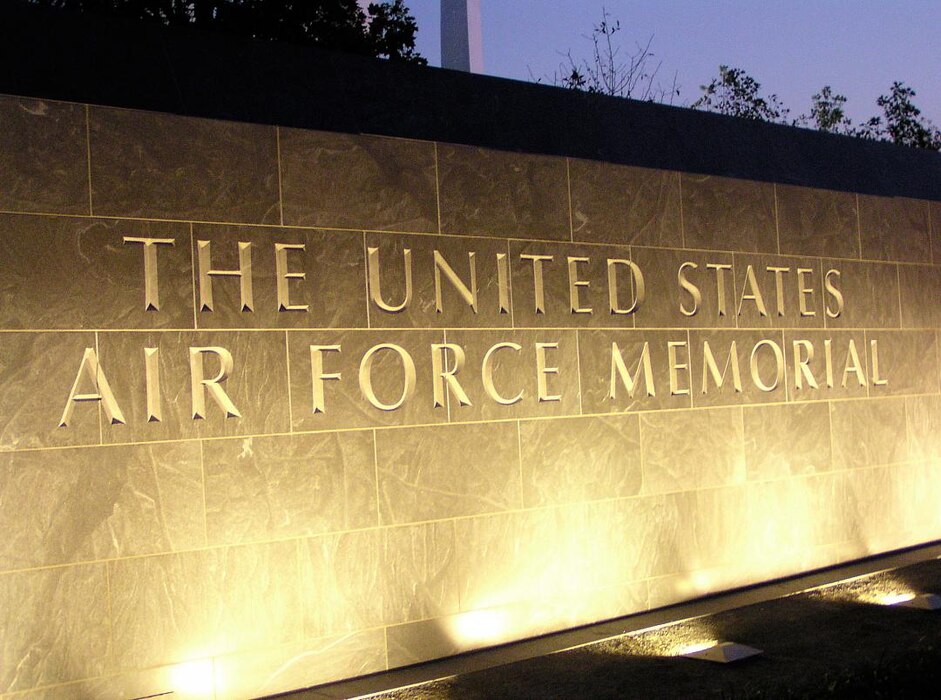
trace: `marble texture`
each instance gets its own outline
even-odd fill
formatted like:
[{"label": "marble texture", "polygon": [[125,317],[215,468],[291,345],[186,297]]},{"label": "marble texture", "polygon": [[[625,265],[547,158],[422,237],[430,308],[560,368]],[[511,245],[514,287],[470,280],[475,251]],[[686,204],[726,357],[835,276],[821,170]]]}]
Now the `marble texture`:
[{"label": "marble texture", "polygon": [[198,443],[192,442],[20,452],[0,454],[0,502],[18,505],[0,510],[0,528],[6,534],[0,546],[0,571],[185,550],[206,546],[203,482]]},{"label": "marble texture", "polygon": [[[858,398],[867,397],[869,393],[870,376],[869,369],[869,348],[865,331],[784,331],[784,349],[786,361],[786,373],[788,400],[793,401]],[[851,347],[855,349],[864,378],[862,384],[854,370],[855,362],[851,352]],[[826,342],[830,340],[830,365],[834,387],[828,387],[827,355]],[[807,368],[817,385],[813,386],[798,367],[800,360],[805,360]],[[811,342],[813,356],[809,355],[802,344],[794,345],[806,341]]]},{"label": "marble texture", "polygon": [[941,463],[941,396],[935,395],[909,397],[905,399],[906,418],[912,458],[922,461],[930,465]]},{"label": "marble texture", "polygon": [[898,269],[901,309],[901,328],[941,328],[941,306],[938,302],[941,297],[941,267],[924,265],[899,265]]},{"label": "marble texture", "polygon": [[93,213],[101,215],[241,223],[279,223],[280,217],[277,141],[274,127],[260,126],[130,110],[93,107],[89,111],[89,131]]},{"label": "marble texture", "polygon": [[0,692],[9,692],[97,676],[109,670],[114,647],[111,638],[112,614],[109,610],[106,565],[94,564],[0,574],[0,660]]},{"label": "marble texture", "polygon": [[515,423],[506,422],[486,425],[475,424],[375,431],[380,522],[384,525],[444,519],[491,512],[517,509],[521,507],[519,437]]},{"label": "marble texture", "polygon": [[934,202],[929,202],[929,219],[931,259],[935,264],[941,264],[941,202]]},{"label": "marble texture", "polygon": [[[197,273],[189,282],[194,288],[196,322],[199,328],[367,328],[367,314],[363,289],[365,264],[362,235],[354,232],[194,224],[191,255]],[[253,306],[251,311],[243,311],[239,277],[211,276],[212,311],[203,308],[197,249],[200,241],[208,241],[212,270],[239,271],[239,244],[250,243]],[[287,279],[287,306],[308,306],[307,310],[282,309],[279,302],[276,244],[305,246],[303,250],[289,249],[285,251],[288,274],[304,274],[304,279]]]},{"label": "marble texture", "polygon": [[821,256],[859,259],[856,195],[852,193],[776,184],[775,189],[780,252],[784,254]]},{"label": "marble texture", "polygon": [[911,457],[907,438],[905,404],[904,400],[899,398],[882,399],[858,400],[834,402],[830,403],[833,465],[839,469],[856,469],[893,464],[906,461]]},{"label": "marble texture", "polygon": [[[635,314],[613,314],[610,310],[608,260],[631,260],[631,249],[626,246],[583,245],[512,241],[510,245],[512,284],[513,319],[515,327],[540,327],[559,328],[604,327],[633,328]],[[624,264],[616,266],[617,284],[616,290],[619,308],[627,309],[635,304],[636,288],[632,273]],[[536,263],[522,255],[551,257],[538,263],[541,267],[541,275],[536,272]],[[590,313],[572,311],[572,286],[576,288],[576,304],[579,309],[591,309]],[[537,311],[537,289],[540,278],[542,282],[542,311]],[[569,258],[585,258],[587,262],[574,262],[574,273],[570,271]]]},{"label": "marble texture", "polygon": [[677,247],[682,246],[682,232],[680,214],[680,175],[676,172],[633,167],[578,159],[569,159],[573,235],[575,241]]},{"label": "marble texture", "polygon": [[378,525],[373,437],[370,431],[357,432],[244,438],[204,441],[203,456],[205,466],[207,535],[210,545],[231,544],[306,536],[372,527]]},{"label": "marble texture", "polygon": [[[691,330],[689,334],[690,352],[690,371],[692,403],[693,407],[703,407],[782,402],[787,400],[787,366],[782,332],[773,330]],[[755,352],[755,348],[763,341],[768,341],[777,345],[781,352],[783,367],[782,380],[778,381],[779,363],[773,347],[767,343]],[[706,343],[722,380],[720,387],[712,374],[712,366],[707,364]],[[752,373],[751,360],[754,352],[758,379],[765,387],[775,387],[769,391],[762,389]],[[735,387],[733,361],[738,363],[741,391]],[[732,357],[732,346],[735,342],[735,361]]]},{"label": "marble texture", "polygon": [[722,408],[679,412],[648,413],[641,416],[640,429],[644,479],[642,493],[649,494],[680,491],[741,484],[746,479],[742,408]]},{"label": "marble texture", "polygon": [[[96,333],[60,333],[9,332],[0,334],[0,450],[7,450],[74,445],[92,445],[100,443],[99,409],[97,403],[87,402],[76,407],[67,428],[58,427],[86,348],[96,348]],[[82,385],[82,391],[89,387],[90,381]]]},{"label": "marble texture", "polygon": [[[866,335],[869,354],[870,395],[871,397],[927,393],[937,393],[941,387],[936,371],[938,346],[936,333],[929,331],[867,331]],[[872,371],[873,354],[871,342],[876,340],[878,348],[879,372],[886,385],[876,385],[873,380]]]},{"label": "marble texture", "polygon": [[[736,315],[738,328],[823,328],[825,324],[824,303],[836,310],[836,303],[825,290],[824,272],[818,259],[767,255],[735,254],[734,259],[734,305],[732,313]],[[780,276],[781,299],[782,305],[778,305],[778,276]],[[811,270],[801,275],[804,284],[799,281],[798,270]],[[749,267],[754,275],[755,287],[749,278]],[[776,272],[768,268],[786,268],[787,272]],[[801,313],[801,297],[808,315]],[[801,287],[812,290],[808,293],[801,293]],[[833,281],[834,285],[839,289],[839,281]],[[744,298],[747,294],[759,299]],[[764,316],[759,301],[764,305]]]},{"label": "marble texture", "polygon": [[0,209],[10,211],[26,211],[65,214],[89,214],[85,109],[83,105],[0,95],[0,121],[3,125],[0,135]]},{"label": "marble texture", "polygon": [[374,230],[392,230],[429,233],[438,231],[436,187],[435,148],[433,143],[403,139],[283,128],[279,130],[280,165],[285,224],[293,225]]},{"label": "marble texture", "polygon": [[859,194],[858,198],[859,204],[859,225],[862,259],[874,260],[921,262],[930,260],[929,224],[928,219],[928,202],[914,199],[881,197]]},{"label": "marble texture", "polygon": [[839,318],[826,318],[826,327],[839,329],[844,328],[856,329],[861,328],[899,328],[901,320],[899,305],[899,279],[896,265],[840,260],[824,259],[822,263],[823,275],[830,269],[840,270],[839,287],[845,299],[845,306]]},{"label": "marble texture", "polygon": [[[193,293],[189,227],[184,224],[167,222],[161,223],[100,219],[0,214],[0,244],[5,252],[0,261],[0,328],[12,329],[193,328]],[[159,311],[147,310],[143,245],[123,243],[125,237],[173,239],[174,245],[157,245],[157,292]]]},{"label": "marble texture", "polygon": [[[102,421],[104,443],[117,443],[203,437],[218,437],[286,432],[290,430],[285,340],[284,332],[214,331],[132,333],[112,332],[98,334],[100,363],[106,373],[114,395],[126,418],[126,424],[109,424],[107,420]],[[197,421],[193,417],[190,354],[191,347],[220,347],[230,351],[233,361],[233,372],[219,384],[242,416],[229,418],[207,390],[205,398],[206,417]],[[148,420],[145,349],[158,347],[157,364],[159,373],[161,421]],[[213,352],[203,355],[204,378],[208,380],[217,376],[221,368],[221,358]],[[81,357],[80,352],[73,361],[76,367]]]},{"label": "marble texture", "polygon": [[[691,407],[688,334],[685,330],[667,331],[615,330],[584,330],[578,332],[579,367],[581,373],[582,407],[584,414]],[[632,398],[629,394],[624,383],[616,373],[614,397],[611,393],[612,357],[614,343],[618,347],[626,369],[631,378],[640,369]],[[677,390],[685,393],[674,395],[671,391],[668,343],[684,343],[676,351],[677,366],[687,364],[687,369],[677,369]],[[652,386],[647,390],[641,360],[646,342],[650,359]]]},{"label": "marble texture", "polygon": [[[733,255],[726,253],[687,251],[634,247],[632,251],[633,260],[644,273],[647,290],[647,299],[635,315],[635,328],[734,328],[736,324],[735,314],[736,304],[732,270]],[[689,282],[699,290],[702,302],[694,315],[689,316],[682,313],[681,308],[691,311],[695,308],[692,294],[681,287],[678,282],[678,273],[682,265],[687,262],[695,264],[695,268],[687,267],[684,273]],[[729,266],[727,270],[706,268],[711,265]],[[719,281],[721,275],[722,281],[721,296]],[[720,308],[725,312],[720,315]]]},{"label": "marble texture", "polygon": [[288,541],[261,545],[250,545],[113,561],[109,565],[113,617],[114,656],[117,667],[131,669],[179,662],[255,648],[273,647],[302,639],[302,618],[298,613],[301,601],[296,542]]},{"label": "marble texture", "polygon": [[[317,332],[292,331],[288,333],[293,431],[306,431],[443,423],[448,421],[447,406],[435,407],[433,397],[431,344],[444,342],[443,331],[352,331]],[[368,349],[381,344],[395,344],[409,354],[415,366],[416,377],[414,394],[397,410],[387,411],[376,408],[363,395],[358,379],[361,361]],[[372,387],[377,398],[388,406],[399,400],[405,388],[403,362],[394,350],[377,351],[372,370]],[[313,405],[313,384],[310,346],[340,346],[340,352],[323,352],[323,370],[325,374],[337,373],[341,375],[340,380],[324,380],[324,411],[315,413]],[[457,375],[464,386],[469,386],[464,377],[476,370],[470,362],[463,372]]]},{"label": "marble texture", "polygon": [[633,496],[639,492],[642,479],[640,457],[639,422],[637,416],[605,416],[526,421],[520,423],[523,501],[526,508],[593,501]]},{"label": "marble texture", "polygon": [[[574,415],[579,414],[579,380],[576,331],[547,329],[506,331],[478,330],[447,331],[447,341],[463,347],[466,355],[466,364],[463,374],[458,375],[472,405],[461,405],[452,397],[450,401],[450,421],[469,421]],[[518,353],[511,348],[499,350],[492,356],[493,382],[497,392],[508,401],[522,391],[522,400],[512,405],[504,405],[495,401],[486,393],[482,377],[482,360],[491,347],[500,342],[513,342],[522,347]],[[545,349],[545,368],[558,368],[558,373],[545,374],[547,394],[561,399],[540,401],[538,397],[538,380],[536,343],[556,343],[558,347]]]},{"label": "marble texture", "polygon": [[774,184],[713,176],[683,173],[681,177],[682,209],[684,236],[684,247],[694,249],[724,250],[728,251],[778,253],[775,220]]},{"label": "marble texture", "polygon": [[[366,247],[378,249],[379,290],[384,303],[395,308],[404,302],[407,292],[406,280],[405,249],[409,250],[411,258],[412,300],[401,312],[391,312],[383,309],[372,300],[373,289],[363,290],[363,272],[359,277],[357,291],[352,297],[368,298],[370,328],[423,328],[510,327],[512,320],[510,304],[501,312],[501,296],[498,279],[498,254],[507,257],[509,251],[507,242],[484,238],[421,236],[366,233]],[[439,272],[441,288],[441,311],[436,310],[435,255],[437,251],[472,293],[471,254],[476,275],[477,293],[477,310],[468,304],[443,271]],[[506,295],[510,293],[510,283],[508,279]]]},{"label": "marble texture", "polygon": [[446,234],[557,240],[571,240],[571,231],[566,161],[562,158],[499,151],[449,144],[437,144],[441,232]]},{"label": "marble texture", "polygon": [[831,469],[830,422],[828,404],[820,402],[800,404],[765,406],[749,406],[744,409],[744,426],[746,471],[749,481],[784,478],[827,471]]}]

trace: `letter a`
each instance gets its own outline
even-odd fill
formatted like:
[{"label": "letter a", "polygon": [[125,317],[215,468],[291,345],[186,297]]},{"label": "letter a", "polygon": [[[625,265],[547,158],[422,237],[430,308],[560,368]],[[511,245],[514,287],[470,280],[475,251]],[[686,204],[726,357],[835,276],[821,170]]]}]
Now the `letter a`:
[{"label": "letter a", "polygon": [[[74,411],[75,402],[100,401],[110,424],[126,424],[125,419],[121,410],[117,403],[104,373],[101,369],[94,348],[86,347],[82,360],[59,423],[59,427],[67,427]],[[91,382],[95,393],[78,393],[83,378]]]}]

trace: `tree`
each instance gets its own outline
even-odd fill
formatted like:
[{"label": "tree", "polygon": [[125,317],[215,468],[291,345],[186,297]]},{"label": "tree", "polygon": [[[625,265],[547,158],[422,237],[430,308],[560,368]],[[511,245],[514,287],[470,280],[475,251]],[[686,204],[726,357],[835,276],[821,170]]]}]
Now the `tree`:
[{"label": "tree", "polygon": [[591,35],[584,37],[592,42],[591,59],[576,59],[570,50],[563,54],[564,60],[557,72],[548,78],[554,85],[599,94],[650,101],[669,102],[679,94],[675,80],[668,89],[654,83],[662,63],[658,62],[654,65],[655,55],[650,49],[653,39],[652,35],[643,46],[639,42],[631,53],[624,52],[617,37],[622,28],[619,20],[612,17],[603,6],[601,21],[593,27]]},{"label": "tree", "polygon": [[813,95],[811,103],[811,110],[809,115],[801,115],[794,121],[794,125],[812,128],[829,133],[854,134],[851,120],[846,115],[844,107],[847,101],[846,97],[840,94],[834,94],[831,87],[828,85],[823,87],[821,91]]},{"label": "tree", "polygon": [[402,0],[386,0],[370,3],[364,12],[355,0],[29,0],[35,4],[67,10],[104,14],[133,19],[156,21],[169,26],[185,25],[231,33],[262,41],[284,41],[421,64],[427,63],[415,50],[417,23]]},{"label": "tree", "polygon": [[916,94],[915,90],[896,80],[892,86],[889,94],[880,96],[877,100],[877,104],[883,111],[883,115],[873,117],[857,130],[854,135],[882,140],[887,140],[899,145],[934,150],[941,150],[941,131],[928,120],[921,116],[921,110],[915,106],[912,100]]},{"label": "tree", "polygon": [[702,109],[736,117],[781,123],[785,123],[789,111],[774,93],[765,97],[760,94],[761,84],[742,69],[720,65],[718,78],[713,78],[710,84],[699,86],[703,93],[701,97],[692,104],[693,108]]}]

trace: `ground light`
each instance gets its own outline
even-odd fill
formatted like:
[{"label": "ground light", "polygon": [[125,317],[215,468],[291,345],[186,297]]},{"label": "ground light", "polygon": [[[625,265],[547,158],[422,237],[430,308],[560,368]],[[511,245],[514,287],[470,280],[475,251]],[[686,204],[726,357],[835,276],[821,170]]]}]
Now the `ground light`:
[{"label": "ground light", "polygon": [[721,664],[731,663],[762,654],[762,650],[742,644],[727,641],[708,644],[694,645],[694,647],[678,655],[688,658],[708,661]]},{"label": "ground light", "polygon": [[906,607],[916,609],[932,611],[941,609],[941,596],[934,594],[928,593],[926,594],[911,594],[899,595],[894,602],[885,602],[884,605],[899,607]]}]

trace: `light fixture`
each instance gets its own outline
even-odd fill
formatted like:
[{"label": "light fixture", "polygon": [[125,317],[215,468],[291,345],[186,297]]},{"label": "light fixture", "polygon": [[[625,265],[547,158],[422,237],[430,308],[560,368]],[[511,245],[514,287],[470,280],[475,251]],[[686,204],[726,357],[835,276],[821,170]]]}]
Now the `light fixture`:
[{"label": "light fixture", "polygon": [[906,607],[932,611],[941,609],[941,596],[930,593],[917,595],[905,596],[895,602],[885,604],[899,607]]},{"label": "light fixture", "polygon": [[709,645],[698,645],[679,655],[687,658],[703,660],[721,664],[732,663],[764,653],[760,650],[746,645],[733,642],[719,642]]}]

